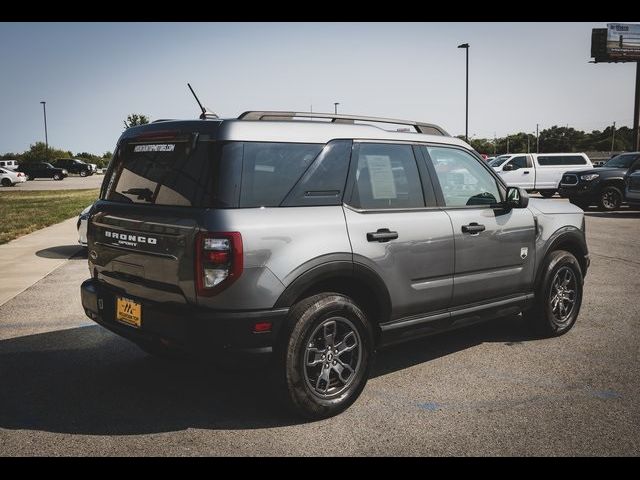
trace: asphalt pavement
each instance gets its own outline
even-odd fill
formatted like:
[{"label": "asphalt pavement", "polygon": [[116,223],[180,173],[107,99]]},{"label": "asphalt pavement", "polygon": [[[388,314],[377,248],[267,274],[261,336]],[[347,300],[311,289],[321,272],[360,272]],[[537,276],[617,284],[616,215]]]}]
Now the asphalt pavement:
[{"label": "asphalt pavement", "polygon": [[67,177],[61,181],[57,181],[52,179],[36,179],[29,181],[19,183],[12,187],[0,187],[0,191],[5,192],[19,191],[48,190],[62,190],[85,189],[99,188],[105,175],[99,174],[95,174],[87,177],[73,176]]},{"label": "asphalt pavement", "polygon": [[227,372],[194,361],[170,362],[151,357],[127,341],[90,322],[80,307],[79,285],[89,274],[84,256],[76,256],[0,308],[0,455],[309,455],[640,455],[640,304],[637,293],[640,289],[640,211],[587,214],[587,231],[592,263],[586,281],[583,304],[576,326],[566,335],[553,339],[533,338],[518,316],[406,344],[378,353],[371,378],[360,398],[347,411],[334,418],[315,422],[304,421],[282,408],[263,370]]}]

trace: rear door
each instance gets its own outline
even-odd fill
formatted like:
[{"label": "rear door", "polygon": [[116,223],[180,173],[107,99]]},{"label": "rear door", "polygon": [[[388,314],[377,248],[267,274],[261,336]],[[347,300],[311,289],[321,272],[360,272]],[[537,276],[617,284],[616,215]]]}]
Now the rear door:
[{"label": "rear door", "polygon": [[452,226],[448,216],[436,206],[434,192],[425,167],[417,163],[414,148],[408,144],[355,142],[351,162],[351,194],[345,195],[345,214],[350,241],[352,246],[354,262],[364,264],[373,270],[382,278],[388,289],[391,298],[393,319],[447,309],[452,298],[454,257]]},{"label": "rear door", "polygon": [[155,136],[146,135],[121,142],[117,149],[109,171],[105,177],[101,194],[101,201],[96,204],[88,228],[89,254],[101,280],[131,295],[156,301],[186,303],[196,301],[194,278],[196,232],[205,224],[205,212],[210,208],[230,206],[237,201],[241,165],[236,162],[226,168],[221,167],[220,160],[224,147],[217,144],[207,135],[168,133],[161,133]]},{"label": "rear door", "polygon": [[455,244],[455,271],[452,308],[478,303],[483,303],[530,292],[533,279],[535,229],[533,215],[528,208],[512,209],[508,211],[495,207],[506,193],[481,161],[462,149],[452,147],[430,146],[422,148],[432,176],[438,179],[437,192],[438,200],[451,220]]}]

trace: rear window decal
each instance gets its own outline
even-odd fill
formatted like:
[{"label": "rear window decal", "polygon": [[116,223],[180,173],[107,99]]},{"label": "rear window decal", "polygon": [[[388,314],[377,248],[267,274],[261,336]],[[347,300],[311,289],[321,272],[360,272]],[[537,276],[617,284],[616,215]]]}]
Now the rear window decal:
[{"label": "rear window decal", "polygon": [[134,152],[173,152],[175,148],[175,144],[155,144],[153,145],[136,145],[134,148]]}]

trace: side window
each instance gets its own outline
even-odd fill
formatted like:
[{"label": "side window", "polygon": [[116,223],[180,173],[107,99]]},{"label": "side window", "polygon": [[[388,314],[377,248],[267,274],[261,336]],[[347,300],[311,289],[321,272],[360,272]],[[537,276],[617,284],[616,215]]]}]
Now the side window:
[{"label": "side window", "polygon": [[527,157],[525,156],[517,156],[519,157],[515,157],[511,160],[509,162],[510,165],[513,165],[513,170],[516,170],[522,168],[526,168],[529,166],[527,162]]},{"label": "side window", "polygon": [[640,156],[637,156],[636,159],[632,165],[629,172],[630,173],[640,170]]},{"label": "side window", "polygon": [[432,163],[436,172],[446,206],[451,207],[487,205],[495,204],[501,201],[500,191],[496,180],[480,163],[476,158],[461,150],[443,147],[425,147],[425,155]]},{"label": "side window", "polygon": [[354,160],[357,164],[355,184],[349,204],[357,208],[370,209],[417,208],[425,206],[424,198],[417,166],[412,147],[407,145],[376,143],[362,143],[357,150],[357,156]]},{"label": "side window", "polygon": [[342,205],[342,198],[347,176],[352,146],[352,140],[334,140],[325,145],[322,151],[282,202],[282,206],[305,206]]},{"label": "side window", "polygon": [[240,207],[278,207],[288,193],[311,164],[321,150],[323,145],[317,144],[277,143],[246,142],[244,146],[242,182],[241,186]]}]

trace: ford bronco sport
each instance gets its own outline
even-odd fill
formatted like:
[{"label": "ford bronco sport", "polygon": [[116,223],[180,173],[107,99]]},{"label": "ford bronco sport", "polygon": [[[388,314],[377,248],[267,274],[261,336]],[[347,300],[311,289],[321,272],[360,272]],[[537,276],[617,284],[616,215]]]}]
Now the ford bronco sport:
[{"label": "ford bronco sport", "polygon": [[[467,144],[434,125],[390,119],[298,112],[246,112],[236,119],[168,120],[128,129],[121,135],[88,224],[89,279],[81,285],[82,304],[89,318],[147,350],[160,355],[185,350],[224,359],[271,357],[290,403],[301,413],[315,419],[337,414],[355,401],[366,384],[374,350],[383,346],[519,312],[545,336],[558,336],[572,328],[580,309],[584,276],[589,265],[583,211],[572,204],[530,199],[522,188],[508,186]],[[413,127],[415,132],[390,131],[382,125]]]}]

